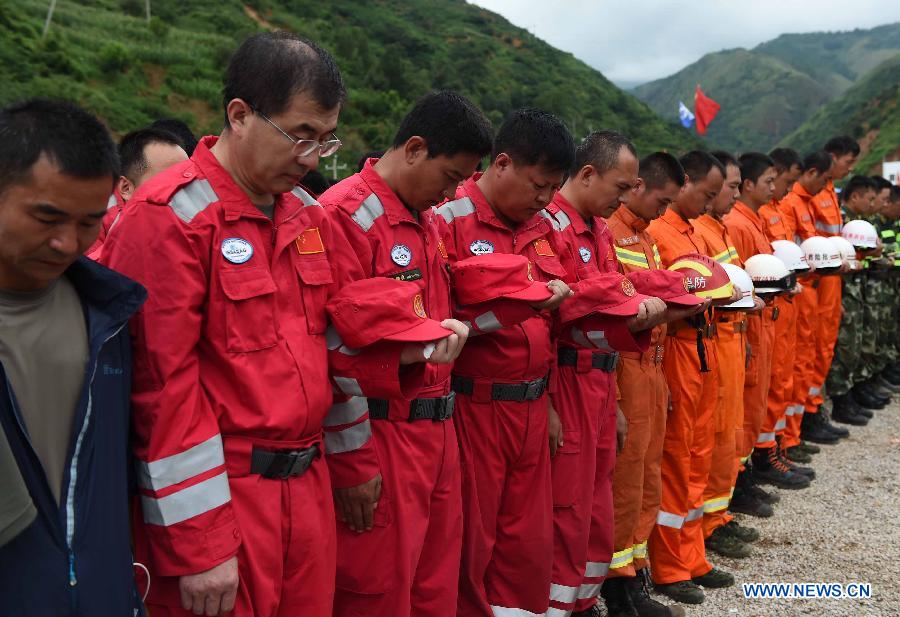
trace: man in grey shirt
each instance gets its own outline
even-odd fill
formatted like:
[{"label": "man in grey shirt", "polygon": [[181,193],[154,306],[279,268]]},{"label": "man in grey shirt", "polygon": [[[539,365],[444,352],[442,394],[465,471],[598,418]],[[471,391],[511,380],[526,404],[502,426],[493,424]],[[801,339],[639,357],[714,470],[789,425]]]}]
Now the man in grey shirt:
[{"label": "man in grey shirt", "polygon": [[[147,295],[139,285],[81,256],[96,238],[118,171],[118,156],[107,131],[95,118],[70,103],[35,100],[0,109],[0,437],[0,533],[9,536],[0,549],[0,615],[133,615],[142,611],[132,574],[128,518],[130,350],[127,323]],[[23,522],[30,508],[37,512],[30,524]]]}]

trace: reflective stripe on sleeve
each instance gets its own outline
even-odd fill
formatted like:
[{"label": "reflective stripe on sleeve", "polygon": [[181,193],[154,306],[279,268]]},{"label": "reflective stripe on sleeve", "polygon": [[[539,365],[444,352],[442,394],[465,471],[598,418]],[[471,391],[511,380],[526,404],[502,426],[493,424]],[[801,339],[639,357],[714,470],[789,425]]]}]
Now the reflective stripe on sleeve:
[{"label": "reflective stripe on sleeve", "polygon": [[585,573],[585,577],[590,578],[594,578],[603,577],[607,575],[609,568],[609,563],[603,562],[589,562],[586,563]]},{"label": "reflective stripe on sleeve", "polygon": [[657,524],[675,529],[681,529],[685,520],[685,517],[660,510],[657,516]]},{"label": "reflective stripe on sleeve", "polygon": [[687,515],[684,520],[686,522],[691,522],[702,518],[704,510],[702,504],[700,507],[689,510]]},{"label": "reflective stripe on sleeve", "polygon": [[364,396],[359,383],[357,379],[339,376],[333,376],[334,382],[343,393],[349,396]]},{"label": "reflective stripe on sleeve", "polygon": [[137,465],[138,483],[141,488],[157,491],[179,483],[225,464],[221,434],[216,434],[208,439],[180,453],[149,462],[138,461]]},{"label": "reflective stripe on sleeve", "polygon": [[324,440],[327,454],[337,454],[357,450],[367,443],[371,436],[371,425],[369,419],[362,422],[339,431],[332,432],[326,431],[324,434]]},{"label": "reflective stripe on sleeve", "polygon": [[550,588],[550,600],[562,603],[569,604],[575,602],[578,590],[579,587],[562,585],[553,583]]},{"label": "reflective stripe on sleeve", "polygon": [[485,333],[497,331],[501,329],[502,325],[497,318],[494,312],[489,311],[474,318],[474,322],[478,329]]},{"label": "reflective stripe on sleeve", "polygon": [[354,396],[347,400],[347,401],[333,404],[327,413],[323,425],[326,427],[330,427],[353,423],[364,415],[368,410],[368,403],[366,398],[358,396]]},{"label": "reflective stripe on sleeve", "polygon": [[380,216],[384,215],[384,206],[373,192],[363,201],[355,212],[350,216],[364,232],[368,232]]},{"label": "reflective stripe on sleeve", "polygon": [[197,179],[184,186],[172,196],[169,206],[180,220],[186,223],[190,223],[194,217],[203,211],[211,204],[220,201],[208,180],[202,179]]},{"label": "reflective stripe on sleeve", "polygon": [[775,440],[775,432],[768,432],[766,433],[760,433],[756,442],[756,444],[765,444],[771,442]]},{"label": "reflective stripe on sleeve", "polygon": [[647,540],[639,544],[633,546],[633,553],[634,559],[646,559],[648,555]]},{"label": "reflective stripe on sleeve", "polygon": [[470,198],[465,197],[448,202],[435,210],[449,225],[455,218],[467,216],[475,213],[476,209],[474,204]]},{"label": "reflective stripe on sleeve", "polygon": [[598,597],[603,583],[585,583],[579,587],[577,595],[578,599],[589,599]]},{"label": "reflective stripe on sleeve", "polygon": [[609,568],[614,569],[625,567],[633,562],[634,552],[634,546],[633,546],[626,549],[613,553]]},{"label": "reflective stripe on sleeve", "polygon": [[494,617],[544,617],[544,613],[534,613],[524,609],[507,607],[491,605],[491,609]]},{"label": "reflective stripe on sleeve", "polygon": [[230,491],[228,483],[227,472],[220,474],[161,498],[141,495],[142,508],[144,521],[149,524],[164,526],[170,526],[208,512],[225,504],[230,501]]}]

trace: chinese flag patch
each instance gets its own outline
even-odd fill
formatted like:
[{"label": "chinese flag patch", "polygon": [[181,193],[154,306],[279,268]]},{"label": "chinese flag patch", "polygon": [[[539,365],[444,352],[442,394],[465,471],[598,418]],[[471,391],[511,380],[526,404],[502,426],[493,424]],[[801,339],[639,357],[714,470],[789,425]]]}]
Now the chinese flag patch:
[{"label": "chinese flag patch", "polygon": [[303,232],[295,239],[295,244],[300,255],[323,253],[325,250],[318,227],[308,229]]},{"label": "chinese flag patch", "polygon": [[549,243],[546,239],[539,239],[535,240],[533,244],[537,255],[542,256],[546,256],[550,257],[555,255]]}]

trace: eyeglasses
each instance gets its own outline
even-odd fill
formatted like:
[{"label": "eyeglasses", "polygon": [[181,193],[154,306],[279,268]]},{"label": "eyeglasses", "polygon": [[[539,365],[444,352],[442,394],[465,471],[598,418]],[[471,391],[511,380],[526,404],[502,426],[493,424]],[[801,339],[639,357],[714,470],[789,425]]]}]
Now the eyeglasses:
[{"label": "eyeglasses", "polygon": [[320,143],[318,140],[296,139],[284,130],[260,111],[251,106],[251,110],[291,141],[293,145],[292,150],[293,155],[299,157],[307,157],[317,150],[319,157],[328,157],[335,153],[343,144],[334,133],[330,135],[334,138]]}]

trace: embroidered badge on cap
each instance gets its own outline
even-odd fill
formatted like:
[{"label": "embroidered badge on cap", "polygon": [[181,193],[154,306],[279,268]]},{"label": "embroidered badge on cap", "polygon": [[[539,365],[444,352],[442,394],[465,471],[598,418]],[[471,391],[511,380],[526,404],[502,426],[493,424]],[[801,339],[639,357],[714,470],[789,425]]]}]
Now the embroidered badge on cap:
[{"label": "embroidered badge on cap", "polygon": [[423,319],[427,319],[427,315],[424,308],[423,299],[421,294],[416,294],[413,301],[413,308],[416,315]]},{"label": "embroidered badge on cap", "polygon": [[494,245],[490,241],[484,240],[474,240],[470,245],[470,252],[474,255],[479,255],[490,254],[494,252]]},{"label": "embroidered badge on cap", "polygon": [[400,244],[395,244],[391,250],[391,258],[394,263],[399,266],[404,267],[408,266],[411,262],[412,258],[412,252],[406,245]]},{"label": "embroidered badge on cap", "polygon": [[621,287],[624,294],[630,297],[632,297],[637,293],[631,281],[627,279],[623,279],[621,283]]},{"label": "embroidered badge on cap", "polygon": [[325,250],[318,227],[308,229],[303,232],[296,238],[295,243],[298,253],[302,255],[311,254],[323,253]]},{"label": "embroidered badge on cap", "polygon": [[533,281],[532,266],[532,264],[530,260],[527,264],[527,278],[529,281]]},{"label": "embroidered badge on cap", "polygon": [[536,239],[533,243],[536,253],[540,256],[555,256],[549,243],[546,239]]},{"label": "embroidered badge on cap", "polygon": [[583,246],[579,248],[579,253],[581,258],[584,263],[588,263],[591,259],[592,255],[591,251],[586,247]]},{"label": "embroidered badge on cap", "polygon": [[438,245],[438,250],[440,254],[444,259],[448,259],[448,256],[443,240],[439,240]]},{"label": "embroidered badge on cap", "polygon": [[691,284],[687,278],[686,278],[681,282],[683,282],[683,286],[686,292],[693,292],[693,288]]},{"label": "embroidered badge on cap", "polygon": [[241,238],[227,238],[222,241],[221,247],[221,251],[224,257],[231,263],[240,264],[247,262],[253,255],[254,250],[251,244],[247,241]]}]

